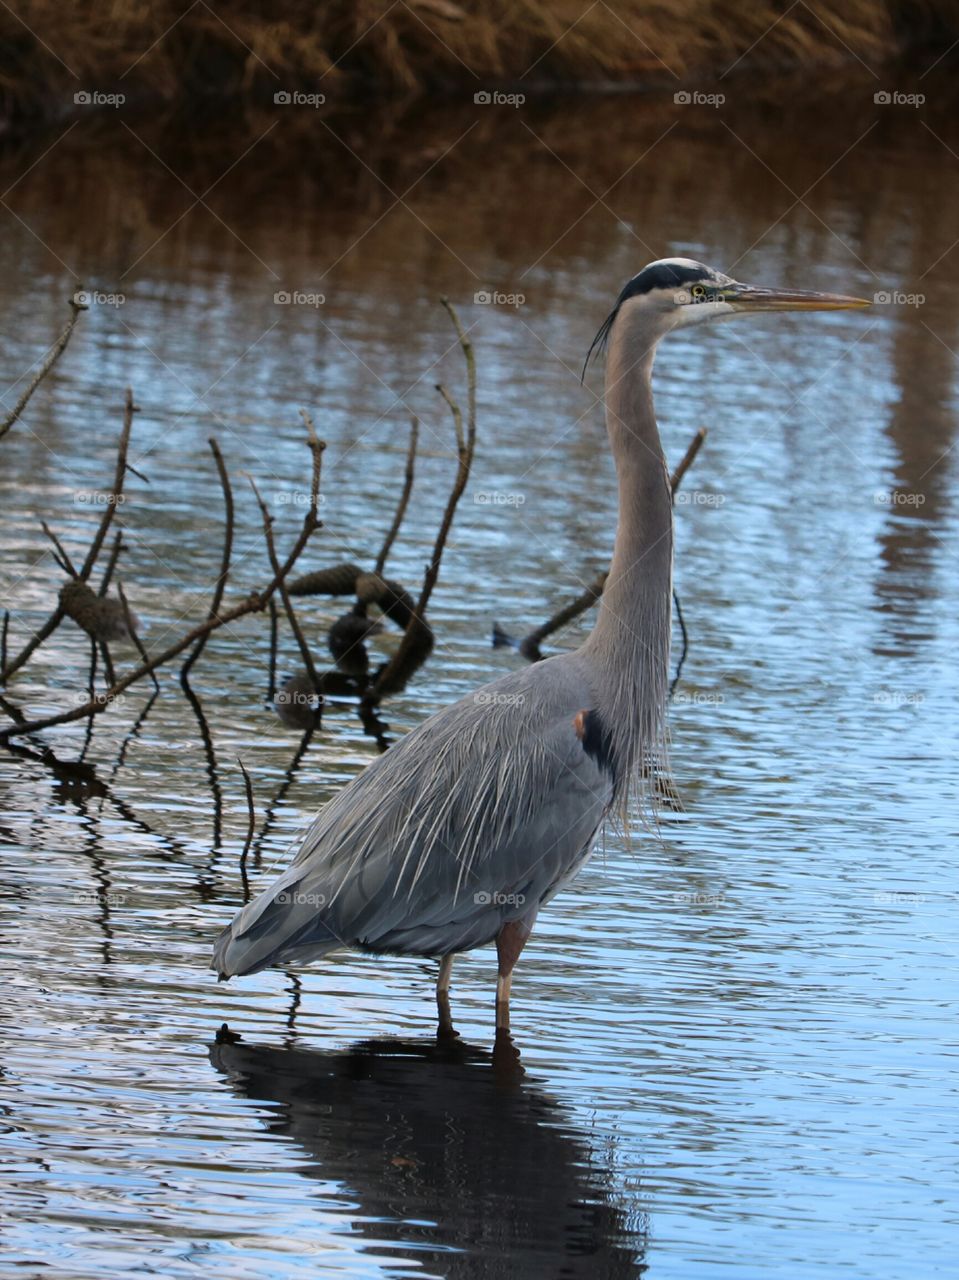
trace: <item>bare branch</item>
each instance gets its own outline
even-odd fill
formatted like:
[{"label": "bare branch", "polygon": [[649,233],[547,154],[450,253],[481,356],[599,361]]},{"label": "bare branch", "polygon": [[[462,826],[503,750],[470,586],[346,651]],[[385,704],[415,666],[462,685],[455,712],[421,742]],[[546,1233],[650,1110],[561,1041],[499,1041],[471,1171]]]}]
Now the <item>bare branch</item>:
[{"label": "bare branch", "polygon": [[476,375],[474,351],[454,309],[445,297],[441,301],[451,317],[467,367],[468,398],[467,427],[464,439],[461,412],[446,392],[440,391],[452,411],[457,436],[458,468],[434,545],[432,558],[425,572],[423,586],[414,612],[407,626],[397,651],[381,671],[367,697],[370,704],[402,687],[411,672],[423,660],[426,637],[431,648],[432,636],[424,615],[433,590],[438,579],[441,561],[458,503],[468,481],[475,449],[476,427]]},{"label": "bare branch", "polygon": [[68,554],[55,533],[51,530],[46,521],[41,521],[41,528],[53,544],[55,549],[54,558],[61,569],[73,578],[77,578],[78,574]]},{"label": "bare branch", "polygon": [[418,443],[419,421],[414,414],[411,418],[410,438],[406,461],[404,484],[391,527],[385,538],[375,563],[374,570],[375,574],[382,574],[389,554],[406,513],[414,481],[416,452]]},{"label": "bare branch", "polygon": [[691,441],[683,457],[673,473],[670,483],[673,496],[675,495],[682,480],[698,453],[707,436],[707,429],[701,427]]},{"label": "bare branch", "polygon": [[138,408],[133,401],[132,390],[128,388],[125,395],[124,417],[119,441],[116,467],[113,485],[99,526],[79,574],[80,580],[86,582],[92,571],[118,506],[122,500],[123,488],[127,466],[126,460],[133,417]]},{"label": "bare branch", "polygon": [[[279,581],[279,591],[290,626],[298,645],[310,681],[317,694],[320,688],[320,678],[294,608],[285,582],[281,577]],[[262,514],[265,539],[270,563],[275,575],[280,574],[273,533],[273,518],[256,485],[251,476],[249,480]]]},{"label": "bare branch", "polygon": [[238,756],[238,763],[243,775],[245,785],[248,813],[248,824],[247,833],[240,857],[240,870],[245,902],[249,899],[250,894],[247,870],[247,860],[255,830],[255,813],[253,791],[250,777],[241,759]]},{"label": "bare branch", "polygon": [[[220,570],[215,586],[208,617],[215,619],[221,605],[231,567],[234,526],[234,504],[231,483],[220,449],[215,438],[209,437],[209,444],[215,462],[223,496],[225,512],[224,538]],[[184,661],[180,674],[181,681],[186,680],[192,667],[200,656],[205,646],[209,632],[199,638],[194,648]]]},{"label": "bare branch", "polygon": [[70,299],[71,316],[65,327],[43,361],[13,409],[0,423],[0,440],[4,437],[19,418],[40,383],[50,371],[65,349],[69,341],[80,314],[88,308]]},{"label": "bare branch", "polygon": [[[149,665],[149,657],[137,632],[136,623],[121,582],[117,581],[117,590],[123,610],[124,619],[130,638],[144,664]],[[154,670],[150,670],[149,674],[155,689],[159,691],[159,684]]]},{"label": "bare branch", "polygon": [[[122,536],[122,530],[118,530],[115,534],[110,553],[98,593],[102,597],[106,596],[120,555],[123,549]],[[128,470],[134,470],[128,466]]]},{"label": "bare branch", "polygon": [[[93,696],[83,706],[31,721],[19,721],[16,725],[0,731],[0,744],[11,739],[61,724],[70,723],[100,712],[116,697],[133,684],[182,653],[203,636],[248,614],[264,610],[270,599],[283,583],[314,531],[320,524],[317,518],[318,496],[322,453],[326,445],[316,437],[308,421],[309,442],[313,457],[313,478],[310,507],[304,519],[303,526],[285,561],[276,571],[272,580],[262,593],[252,592],[242,602],[193,628],[181,639],[119,679],[107,690]],[[59,610],[44,626],[31,643],[31,652],[62,619],[64,611]]]}]

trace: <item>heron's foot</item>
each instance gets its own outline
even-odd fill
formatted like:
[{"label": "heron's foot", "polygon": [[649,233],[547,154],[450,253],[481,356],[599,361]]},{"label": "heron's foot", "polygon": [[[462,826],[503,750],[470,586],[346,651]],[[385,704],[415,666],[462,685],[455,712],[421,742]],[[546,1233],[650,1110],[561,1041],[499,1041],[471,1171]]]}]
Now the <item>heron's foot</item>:
[{"label": "heron's foot", "polygon": [[444,990],[438,990],[436,995],[438,1012],[437,1041],[447,1041],[458,1038],[459,1034],[454,1028],[452,1022],[450,1001],[448,991]]}]

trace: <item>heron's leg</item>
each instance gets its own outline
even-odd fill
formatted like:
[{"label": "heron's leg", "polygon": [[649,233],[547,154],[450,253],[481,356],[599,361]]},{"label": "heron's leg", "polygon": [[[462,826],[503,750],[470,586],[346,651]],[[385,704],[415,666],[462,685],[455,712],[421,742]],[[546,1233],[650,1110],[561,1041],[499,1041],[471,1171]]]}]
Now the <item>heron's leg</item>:
[{"label": "heron's leg", "polygon": [[506,922],[497,936],[496,942],[498,959],[498,972],[496,998],[496,1029],[505,1031],[509,1030],[509,1005],[512,971],[530,935],[532,925],[520,920]]},{"label": "heron's leg", "polygon": [[439,973],[436,986],[436,998],[439,1018],[438,1035],[442,1037],[455,1036],[455,1032],[452,1025],[449,993],[454,954],[448,954],[441,959]]}]

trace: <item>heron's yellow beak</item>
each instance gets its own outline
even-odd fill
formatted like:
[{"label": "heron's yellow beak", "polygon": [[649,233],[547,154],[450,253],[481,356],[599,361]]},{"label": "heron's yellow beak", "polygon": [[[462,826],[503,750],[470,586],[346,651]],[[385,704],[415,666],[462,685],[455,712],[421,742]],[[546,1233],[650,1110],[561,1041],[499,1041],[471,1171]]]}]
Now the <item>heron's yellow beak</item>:
[{"label": "heron's yellow beak", "polygon": [[850,296],[803,290],[779,289],[737,284],[723,291],[723,300],[732,305],[736,311],[742,312],[856,309],[872,305],[870,301]]}]

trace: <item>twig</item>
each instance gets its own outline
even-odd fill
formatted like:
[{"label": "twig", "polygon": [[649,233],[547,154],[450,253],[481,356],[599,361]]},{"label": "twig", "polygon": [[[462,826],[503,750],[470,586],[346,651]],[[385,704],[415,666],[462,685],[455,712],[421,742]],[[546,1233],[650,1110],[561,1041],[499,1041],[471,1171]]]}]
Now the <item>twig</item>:
[{"label": "twig", "polygon": [[551,634],[571,622],[599,599],[602,594],[608,574],[604,571],[586,588],[582,594],[556,613],[544,624],[530,633],[520,642],[519,652],[531,662],[541,661],[543,657],[540,648],[540,643]]},{"label": "twig", "polygon": [[[98,592],[99,597],[106,597],[121,552],[123,548],[122,539],[122,530],[118,530],[115,535],[105,571]],[[128,466],[128,470],[134,470]]]},{"label": "twig", "polygon": [[[225,512],[224,535],[220,572],[216,581],[208,616],[210,620],[216,618],[222,601],[231,566],[234,525],[234,501],[228,473],[216,439],[210,436],[209,443],[215,462],[223,496]],[[180,674],[181,683],[187,680],[190,671],[204,649],[209,632],[199,638],[194,648],[184,661]]]},{"label": "twig", "polygon": [[668,696],[672,697],[680,679],[682,670],[687,656],[688,648],[688,634],[678,594],[674,587],[673,597],[682,640],[682,648],[677,663],[674,675],[669,687]]},{"label": "twig", "polygon": [[701,427],[691,441],[683,457],[673,473],[670,483],[671,491],[674,497],[682,480],[698,453],[707,435],[707,428]]},{"label": "twig", "polygon": [[[239,604],[193,628],[182,638],[114,683],[109,689],[96,695],[82,706],[36,720],[19,722],[14,726],[0,731],[0,744],[13,738],[58,725],[72,722],[103,711],[110,701],[136,682],[185,651],[201,637],[250,613],[262,611],[288,575],[312,534],[320,525],[317,515],[318,494],[322,454],[326,444],[317,439],[311,422],[307,419],[310,446],[313,457],[313,472],[310,507],[305,516],[301,531],[282,566],[262,593],[252,592]],[[53,628],[53,617],[31,643],[31,652]],[[57,625],[64,615],[59,609],[54,616]]]},{"label": "twig", "polygon": [[71,316],[60,335],[47,354],[30,383],[24,391],[11,412],[0,423],[0,440],[4,437],[19,418],[40,383],[44,379],[65,349],[81,312],[88,308],[84,305],[78,304],[74,299],[70,299]]},{"label": "twig", "polygon": [[[98,529],[79,573],[74,575],[80,582],[85,582],[91,574],[122,494],[123,481],[127,467],[126,458],[133,415],[136,410],[131,392],[128,388],[125,400],[124,419],[119,442],[117,463],[113,487]],[[55,610],[16,657],[7,662],[0,673],[0,679],[6,681],[29,660],[32,655],[57,628],[65,616],[65,612],[59,602]],[[108,574],[112,574],[112,567],[108,566]],[[100,595],[105,594],[105,589],[101,588]]]},{"label": "twig", "polygon": [[71,577],[75,579],[79,576],[68,554],[57,536],[48,525],[46,521],[41,520],[41,527],[43,531],[53,544],[55,550],[54,557],[59,567]]},{"label": "twig", "polygon": [[270,632],[270,643],[268,665],[268,678],[267,703],[272,703],[276,693],[276,670],[278,635],[278,612],[274,597],[269,600]]},{"label": "twig", "polygon": [[2,629],[0,632],[0,671],[5,671],[6,667],[6,663],[9,623],[9,610],[5,608],[3,616]]},{"label": "twig", "polygon": [[[108,647],[106,641],[98,641],[92,638],[94,645],[99,645],[99,649],[103,660],[106,680],[111,685],[115,683],[116,677]],[[91,697],[95,691],[95,686],[91,684],[90,689]]]},{"label": "twig", "polygon": [[414,481],[416,452],[418,443],[419,421],[414,414],[411,418],[410,438],[406,461],[404,484],[391,527],[384,540],[374,566],[374,573],[382,574],[390,551],[404,519]]},{"label": "twig", "polygon": [[[286,614],[301,654],[307,674],[315,692],[319,694],[320,678],[294,608],[285,582],[280,575],[278,579],[279,590]],[[276,576],[280,574],[273,533],[273,517],[261,496],[254,480],[250,476],[249,481],[262,514],[265,538],[270,564]]]},{"label": "twig", "polygon": [[432,558],[425,571],[423,584],[415,610],[407,626],[397,651],[380,672],[365,700],[370,706],[401,686],[422,642],[422,635],[426,626],[425,611],[438,578],[442,557],[458,503],[468,481],[475,449],[476,427],[476,368],[473,348],[453,307],[445,297],[440,300],[452,320],[467,367],[468,400],[466,433],[464,439],[461,412],[446,392],[439,389],[452,411],[457,437],[458,468],[434,545]]},{"label": "twig", "polygon": [[124,481],[127,467],[126,460],[133,417],[138,408],[134,403],[132,390],[128,388],[125,395],[124,416],[118,447],[117,460],[114,480],[101,521],[78,576],[80,580],[86,582],[92,571],[118,506],[122,499]]},{"label": "twig", "polygon": [[0,674],[0,681],[5,682],[18,670],[25,664],[36,650],[57,628],[66,616],[62,607],[59,602],[52,614],[33,636],[16,657],[8,661]]},{"label": "twig", "polygon": [[249,901],[250,891],[247,873],[247,860],[255,829],[255,813],[252,783],[247,770],[239,756],[238,763],[243,775],[245,787],[248,811],[248,823],[247,834],[241,854],[239,863],[245,901]]},{"label": "twig", "polygon": [[[149,656],[136,630],[136,624],[121,582],[117,580],[117,591],[122,605],[125,623],[132,642],[144,663],[149,665]],[[150,670],[149,674],[155,689],[159,691],[159,683],[156,676],[155,670]]]}]

